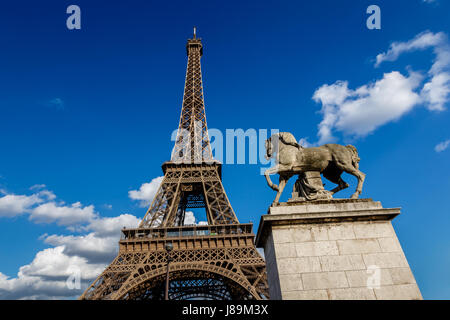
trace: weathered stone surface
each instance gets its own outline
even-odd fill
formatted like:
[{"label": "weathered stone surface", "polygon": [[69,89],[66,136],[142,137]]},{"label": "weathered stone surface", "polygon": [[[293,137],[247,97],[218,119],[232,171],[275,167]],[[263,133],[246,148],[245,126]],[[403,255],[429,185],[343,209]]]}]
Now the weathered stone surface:
[{"label": "weathered stone surface", "polygon": [[376,222],[356,223],[352,226],[357,239],[371,238],[392,237],[394,237],[393,230],[389,222],[380,222]]},{"label": "weathered stone surface", "polygon": [[382,251],[378,242],[377,239],[353,239],[351,240],[337,240],[337,244],[340,254],[344,255],[351,254],[374,253],[380,252]]},{"label": "weathered stone surface", "polygon": [[326,226],[322,226],[321,225],[317,226],[313,226],[309,228],[311,228],[312,240],[315,241],[322,241],[329,240],[328,235],[328,231]]},{"label": "weathered stone surface", "polygon": [[[267,215],[262,217],[256,240],[258,246],[264,246],[271,299],[421,299],[421,295],[390,221],[399,213],[399,209],[383,209],[379,202],[356,200],[353,204],[349,199],[333,207],[333,203],[317,203],[318,208],[314,208],[314,202],[310,202],[306,205],[292,205],[276,207],[277,215]],[[282,209],[286,209],[291,214],[284,214]],[[345,207],[348,211],[338,211]],[[296,207],[300,213],[296,214]]]},{"label": "weathered stone surface", "polygon": [[304,227],[291,228],[290,231],[292,235],[293,242],[297,242],[295,243],[302,242],[313,241],[313,236],[311,231],[311,227],[306,226]]},{"label": "weathered stone surface", "polygon": [[344,223],[343,224],[333,225],[329,225],[328,228],[328,236],[329,240],[353,239],[355,239],[355,235],[353,229],[353,225]]},{"label": "weathered stone surface", "polygon": [[315,256],[332,255],[336,255],[339,253],[338,250],[337,245],[335,241],[318,241],[316,242],[312,242],[296,243],[295,246],[298,257],[307,256]]},{"label": "weathered stone surface", "polygon": [[319,257],[297,257],[299,258],[294,258],[280,259],[278,264],[279,274],[299,274],[307,272],[320,272],[322,271],[320,262]]},{"label": "weathered stone surface", "polygon": [[273,238],[273,242],[276,243],[286,243],[293,242],[292,233],[286,228],[273,228],[272,232]]},{"label": "weathered stone surface", "polygon": [[298,274],[291,274],[281,275],[280,273],[280,285],[282,289],[282,290],[287,292],[290,291],[303,290],[303,288],[301,274],[297,273]]},{"label": "weathered stone surface", "polygon": [[[362,270],[346,271],[346,275],[350,286],[355,288],[360,287],[367,287],[368,278],[373,274],[366,269]],[[379,283],[380,286],[390,285],[394,284],[390,274],[389,269],[379,269],[380,274]]]},{"label": "weathered stone surface", "polygon": [[364,254],[362,255],[365,263],[367,267],[373,265],[374,265],[380,268],[386,268],[405,267],[409,267],[403,255],[399,253],[395,252],[393,253],[380,253]]},{"label": "weathered stone surface", "polygon": [[391,268],[393,269],[389,269],[393,284],[415,284],[415,280],[410,268]]},{"label": "weathered stone surface", "polygon": [[378,289],[374,289],[375,294],[378,300],[415,300],[422,299],[422,296],[416,284],[404,284],[406,285],[401,285],[383,286]]},{"label": "weathered stone surface", "polygon": [[296,248],[294,243],[278,243],[274,245],[274,247],[275,251],[278,258],[283,258],[296,257]]},{"label": "weathered stone surface", "polygon": [[372,289],[364,288],[344,288],[342,289],[330,289],[328,290],[329,294],[331,300],[374,300],[377,298],[376,297],[373,290]]},{"label": "weathered stone surface", "polygon": [[269,294],[271,299],[276,300],[281,300],[281,291],[280,284],[277,258],[275,253],[274,248],[273,234],[271,233],[267,238],[264,246],[264,250],[266,262],[266,269],[269,286]]},{"label": "weathered stone surface", "polygon": [[333,256],[321,256],[320,261],[323,271],[343,271],[350,270],[367,269],[364,263],[361,255],[335,255]]},{"label": "weathered stone surface", "polygon": [[326,290],[303,290],[301,291],[295,291],[283,292],[283,300],[328,300],[328,294]]},{"label": "weathered stone surface", "polygon": [[344,272],[321,272],[319,273],[306,273],[302,274],[303,286],[305,290],[316,289],[344,288],[348,287],[348,283],[347,278]]},{"label": "weathered stone surface", "polygon": [[396,238],[390,237],[386,238],[379,238],[377,239],[382,251],[385,252],[402,252],[401,246],[399,242]]},{"label": "weathered stone surface", "polygon": [[381,202],[375,202],[370,199],[345,200],[339,199],[335,199],[333,200],[325,201],[309,202],[286,204],[285,206],[282,202],[279,206],[269,208],[270,214],[286,214],[295,213],[299,214],[304,213],[330,212],[343,211],[349,212],[353,211],[382,209]]}]

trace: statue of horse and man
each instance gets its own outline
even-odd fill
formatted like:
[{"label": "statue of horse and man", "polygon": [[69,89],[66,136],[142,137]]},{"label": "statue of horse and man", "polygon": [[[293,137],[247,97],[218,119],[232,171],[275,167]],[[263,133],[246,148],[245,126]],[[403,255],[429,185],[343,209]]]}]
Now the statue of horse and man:
[{"label": "statue of horse and man", "polygon": [[[272,205],[277,205],[288,180],[295,175],[299,176],[299,181],[303,181],[304,187],[309,187],[307,180],[302,180],[306,173],[313,172],[317,173],[320,181],[320,186],[323,190],[323,186],[320,179],[320,174],[338,186],[329,191],[321,190],[331,195],[350,186],[341,177],[342,173],[345,172],[356,177],[358,181],[356,189],[351,198],[356,200],[361,193],[365,176],[359,169],[359,163],[360,159],[357,151],[355,147],[351,145],[327,144],[317,147],[306,148],[298,144],[295,138],[291,133],[285,132],[281,132],[272,135],[265,143],[266,151],[266,160],[276,156],[276,165],[266,170],[265,175],[268,185],[277,192],[275,199]],[[279,185],[272,183],[270,175],[279,173]]]}]

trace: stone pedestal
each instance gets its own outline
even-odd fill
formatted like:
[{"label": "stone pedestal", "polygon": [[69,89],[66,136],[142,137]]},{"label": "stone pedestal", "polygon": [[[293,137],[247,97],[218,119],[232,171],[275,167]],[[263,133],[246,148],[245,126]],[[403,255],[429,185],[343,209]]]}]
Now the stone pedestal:
[{"label": "stone pedestal", "polygon": [[400,213],[400,208],[383,208],[380,202],[375,202],[370,199],[334,199],[292,203],[284,203],[269,209],[269,214],[261,217],[255,245],[264,248],[267,268],[270,299],[296,300],[327,299],[423,299],[391,223],[392,219]]}]

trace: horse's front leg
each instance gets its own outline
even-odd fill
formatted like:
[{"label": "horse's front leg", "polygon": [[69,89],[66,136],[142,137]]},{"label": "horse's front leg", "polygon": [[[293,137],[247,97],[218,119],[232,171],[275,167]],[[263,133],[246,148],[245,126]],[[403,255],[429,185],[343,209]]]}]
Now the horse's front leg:
[{"label": "horse's front leg", "polygon": [[273,184],[270,178],[270,175],[278,173],[279,166],[277,165],[273,167],[266,170],[264,174],[268,185],[271,188],[276,191],[279,191],[279,187],[277,185]]},{"label": "horse's front leg", "polygon": [[286,185],[286,183],[289,178],[289,177],[282,175],[280,175],[279,180],[279,189],[274,201],[273,200],[272,206],[277,205],[281,196]]}]

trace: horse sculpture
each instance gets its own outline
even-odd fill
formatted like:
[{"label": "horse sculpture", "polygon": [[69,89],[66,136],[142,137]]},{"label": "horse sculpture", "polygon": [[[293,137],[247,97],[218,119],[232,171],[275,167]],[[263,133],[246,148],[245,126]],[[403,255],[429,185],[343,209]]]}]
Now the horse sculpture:
[{"label": "horse sculpture", "polygon": [[[358,184],[355,191],[351,197],[353,199],[357,199],[361,193],[365,175],[359,169],[359,157],[356,148],[351,145],[327,144],[317,147],[305,148],[299,145],[293,135],[287,132],[281,132],[273,135],[265,141],[266,152],[265,159],[271,159],[276,152],[276,165],[266,170],[265,175],[268,185],[277,192],[273,205],[277,205],[287,182],[292,176],[310,171],[314,171],[322,173],[325,178],[339,186],[330,191],[333,194],[349,186],[341,177],[342,172],[346,172],[354,176],[358,179]],[[279,173],[279,185],[273,184],[270,178],[271,174]]]}]

